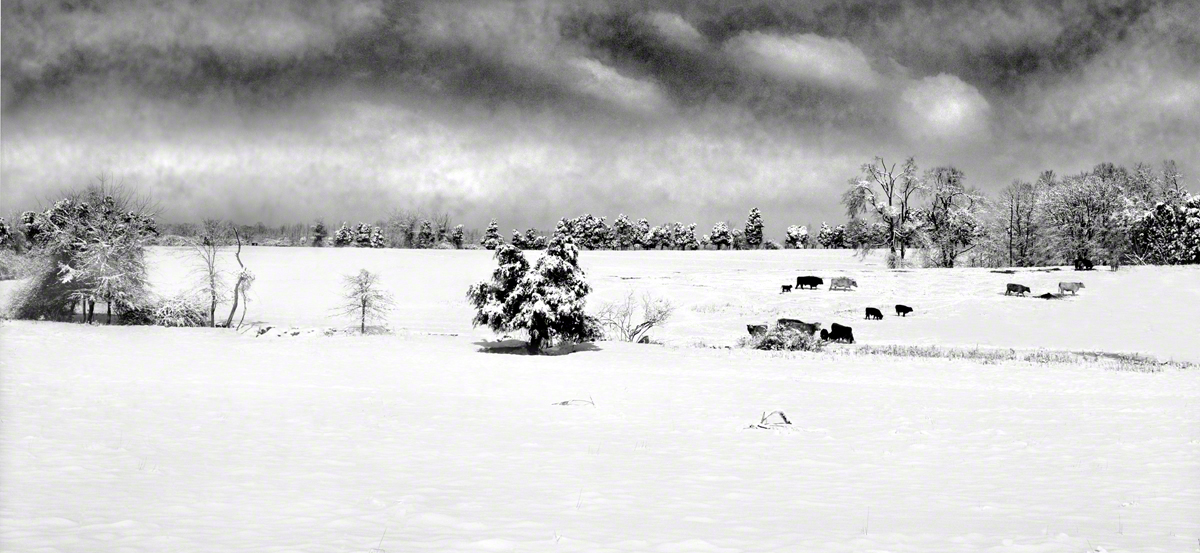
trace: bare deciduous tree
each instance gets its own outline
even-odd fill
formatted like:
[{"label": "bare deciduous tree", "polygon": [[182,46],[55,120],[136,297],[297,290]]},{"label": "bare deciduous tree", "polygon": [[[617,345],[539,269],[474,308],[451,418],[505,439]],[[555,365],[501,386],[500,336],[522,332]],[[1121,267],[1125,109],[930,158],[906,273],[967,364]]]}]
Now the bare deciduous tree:
[{"label": "bare deciduous tree", "polygon": [[198,277],[199,285],[209,304],[209,326],[215,326],[215,313],[217,304],[225,298],[228,290],[228,286],[218,266],[219,255],[227,238],[227,225],[219,219],[204,219],[201,232],[192,242],[192,256],[200,262],[194,272]]},{"label": "bare deciduous tree", "polygon": [[917,173],[916,163],[910,156],[897,171],[897,164],[887,165],[881,157],[877,157],[873,162],[862,165],[860,176],[849,180],[850,187],[843,195],[842,201],[852,219],[864,213],[871,213],[882,226],[882,234],[877,241],[862,242],[860,248],[864,253],[872,248],[886,246],[894,258],[898,252],[900,263],[904,261],[906,248],[915,237],[916,229],[913,219],[914,212],[910,207],[912,201],[923,189],[923,184]]},{"label": "bare deciduous tree", "polygon": [[355,316],[360,321],[360,332],[365,333],[366,322],[376,320],[383,320],[395,305],[392,295],[379,288],[379,275],[362,268],[357,275],[344,275],[343,299],[344,303],[337,308],[337,314],[345,316]]},{"label": "bare deciduous tree", "polygon": [[604,303],[598,313],[597,318],[602,326],[606,328],[611,336],[624,341],[637,342],[653,328],[664,325],[670,318],[674,311],[674,306],[667,300],[654,298],[647,294],[643,295],[641,302],[642,310],[641,322],[635,322],[635,294],[631,291],[623,300]]}]

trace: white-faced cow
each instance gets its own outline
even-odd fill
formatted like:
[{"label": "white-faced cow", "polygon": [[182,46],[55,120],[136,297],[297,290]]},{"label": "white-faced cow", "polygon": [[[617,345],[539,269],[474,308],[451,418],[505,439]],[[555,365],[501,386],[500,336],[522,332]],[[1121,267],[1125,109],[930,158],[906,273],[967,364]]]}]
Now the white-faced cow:
[{"label": "white-faced cow", "polygon": [[821,328],[821,323],[806,323],[800,320],[787,318],[781,318],[777,320],[777,325],[782,328],[795,330],[806,333],[810,335],[816,334]]},{"label": "white-faced cow", "polygon": [[1077,295],[1078,290],[1085,288],[1084,284],[1081,282],[1058,282],[1058,288],[1061,294],[1070,291],[1073,295]]},{"label": "white-faced cow", "polygon": [[835,277],[831,279],[831,285],[829,290],[850,290],[851,287],[857,287],[858,285],[854,279],[847,277]]}]

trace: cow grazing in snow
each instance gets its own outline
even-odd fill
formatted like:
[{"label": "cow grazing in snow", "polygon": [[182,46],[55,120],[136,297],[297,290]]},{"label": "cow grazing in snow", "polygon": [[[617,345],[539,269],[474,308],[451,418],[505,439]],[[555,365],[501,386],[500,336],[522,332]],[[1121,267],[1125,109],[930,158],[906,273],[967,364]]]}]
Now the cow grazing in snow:
[{"label": "cow grazing in snow", "polygon": [[837,342],[854,343],[855,341],[852,332],[852,327],[841,325],[833,322],[827,339]]},{"label": "cow grazing in snow", "polygon": [[831,285],[829,290],[842,289],[849,291],[851,287],[856,287],[858,286],[855,280],[848,277],[836,277],[831,280]]},{"label": "cow grazing in snow", "polygon": [[782,285],[781,288],[781,293],[788,293],[792,291],[793,287],[792,285]]},{"label": "cow grazing in snow", "polygon": [[874,307],[867,307],[865,311],[866,311],[866,319],[870,320],[872,319],[877,320],[881,320],[883,317],[882,312],[878,309]]},{"label": "cow grazing in snow", "polygon": [[1078,290],[1085,288],[1084,284],[1081,282],[1059,282],[1058,285],[1059,293],[1063,294],[1069,290],[1073,295],[1077,295]]},{"label": "cow grazing in snow", "polygon": [[781,318],[777,320],[777,326],[784,328],[791,329],[806,333],[810,335],[816,334],[821,328],[821,323],[806,323],[797,319]]},{"label": "cow grazing in snow", "polygon": [[913,308],[898,303],[895,307],[896,312],[898,316],[905,316],[909,313],[913,312]]}]

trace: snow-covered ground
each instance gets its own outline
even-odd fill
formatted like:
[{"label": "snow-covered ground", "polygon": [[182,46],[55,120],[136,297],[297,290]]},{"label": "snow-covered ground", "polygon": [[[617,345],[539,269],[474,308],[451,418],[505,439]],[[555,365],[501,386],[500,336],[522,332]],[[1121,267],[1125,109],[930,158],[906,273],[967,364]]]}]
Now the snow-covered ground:
[{"label": "snow-covered ground", "polygon": [[[1131,268],[1120,271],[996,274],[981,270],[891,272],[843,252],[586,252],[581,256],[600,301],[633,290],[670,298],[678,304],[677,320],[658,334],[667,347],[604,342],[569,355],[537,357],[481,353],[463,297],[467,284],[487,277],[493,266],[486,252],[251,248],[242,257],[257,275],[249,319],[283,326],[330,326],[340,275],[364,268],[380,271],[401,306],[391,321],[397,335],[263,338],[217,329],[127,328],[9,321],[0,325],[0,549],[7,551],[872,551],[1200,551],[1200,371],[1118,372],[1085,365],[997,364],[830,353],[797,355],[695,347],[732,344],[748,324],[784,316],[852,325],[860,342],[982,345],[1145,352],[1163,358],[1198,359],[1200,272],[1197,268]],[[780,295],[778,287],[802,274],[855,276],[860,287],[854,292],[806,291]],[[1002,296],[1004,282],[1023,282],[1040,294],[1061,280],[1082,280],[1088,286],[1078,297],[1052,301]],[[185,286],[187,269],[171,250],[155,249],[153,276],[161,292]],[[794,422],[789,430],[746,429],[765,412],[780,409]],[[906,320],[892,316],[892,303],[910,304],[918,311]],[[883,308],[884,321],[862,321],[867,304]]]}]

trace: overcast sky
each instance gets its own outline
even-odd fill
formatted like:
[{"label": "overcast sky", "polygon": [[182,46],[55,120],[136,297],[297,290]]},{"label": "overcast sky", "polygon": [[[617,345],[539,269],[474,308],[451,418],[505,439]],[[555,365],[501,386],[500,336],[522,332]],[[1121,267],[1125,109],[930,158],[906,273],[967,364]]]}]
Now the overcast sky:
[{"label": "overcast sky", "polygon": [[1127,164],[1175,159],[1195,192],[1200,171],[1200,2],[966,1],[809,2],[681,1],[480,2],[465,0],[409,1],[28,2],[5,0],[2,5],[2,212],[26,209],[53,192],[105,172],[154,195],[169,222],[215,217],[276,225],[310,220],[376,220],[395,207],[437,209],[474,228],[495,216],[502,228],[551,227],[559,217],[588,213],[710,225],[717,220],[743,221],[750,207],[761,207],[772,237],[789,225],[844,221],[838,199],[860,165],[879,155],[896,162],[912,154],[922,169],[951,163],[966,172],[968,183],[989,192],[1049,168],[1066,175],[1106,161]]}]

